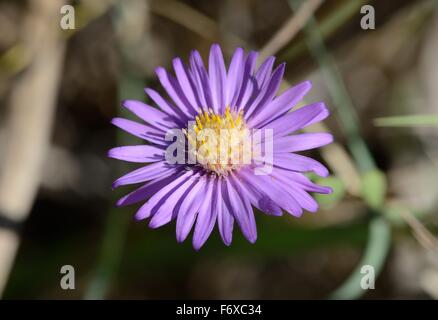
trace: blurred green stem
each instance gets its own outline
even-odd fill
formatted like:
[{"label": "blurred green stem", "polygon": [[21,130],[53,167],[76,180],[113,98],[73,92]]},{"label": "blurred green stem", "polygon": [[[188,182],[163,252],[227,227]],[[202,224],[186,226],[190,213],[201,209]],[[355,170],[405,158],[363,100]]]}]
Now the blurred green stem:
[{"label": "blurred green stem", "polygon": [[[327,17],[322,20],[319,25],[319,30],[323,39],[329,38],[334,32],[348,21],[353,16],[359,12],[359,8],[366,3],[366,0],[349,0],[343,2],[340,6],[335,8],[337,9]],[[306,50],[306,44],[305,39],[300,38],[295,41],[287,48],[285,48],[284,52],[280,56],[280,60],[292,60],[302,53]]]},{"label": "blurred green stem", "polygon": [[[365,172],[376,168],[375,163],[361,135],[357,118],[352,102],[335,62],[334,58],[330,55],[325,46],[323,39],[319,30],[315,18],[309,18],[308,23],[304,28],[304,32],[306,36],[308,48],[320,67],[324,79],[327,86],[335,108],[337,112],[346,136],[349,149],[361,172]],[[293,0],[288,0],[289,4],[292,10],[296,10],[301,1]]]},{"label": "blurred green stem", "polygon": [[108,214],[99,256],[97,266],[84,296],[85,299],[104,299],[107,293],[120,264],[120,259],[125,240],[128,221],[128,215],[125,215],[115,209],[109,209]]},{"label": "blurred green stem", "polygon": [[[111,208],[108,212],[102,243],[96,269],[89,286],[85,294],[85,299],[103,299],[107,293],[114,277],[119,267],[126,236],[130,216],[115,208]],[[128,98],[142,100],[144,99],[143,93],[144,81],[137,75],[124,71],[119,80],[118,102]],[[116,145],[123,145],[132,143],[132,138],[121,131],[117,129]],[[128,117],[125,109],[119,108],[119,116]],[[118,163],[116,172],[121,172],[126,166]],[[116,199],[112,195],[111,200],[111,207]]]},{"label": "blurred green stem", "polygon": [[431,126],[438,126],[438,114],[430,114],[428,115],[412,115],[398,116],[386,117],[378,118],[374,119],[374,125],[382,127],[408,127]]},{"label": "blurred green stem", "polygon": [[[390,225],[380,213],[385,198],[386,188],[386,177],[377,168],[374,160],[360,132],[359,123],[352,101],[333,57],[326,48],[315,18],[311,17],[304,29],[307,45],[314,58],[318,63],[344,131],[349,149],[362,175],[363,193],[363,199],[374,213],[371,218],[367,245],[361,261],[348,279],[334,293],[330,298],[339,299],[355,299],[360,297],[364,292],[361,286],[361,280],[363,276],[361,272],[364,265],[373,266],[375,278],[379,274],[386,259],[391,244]],[[287,0],[293,12],[300,5],[301,1],[293,0]]]},{"label": "blurred green stem", "polygon": [[[117,40],[116,43],[120,58],[121,64],[120,68],[121,72],[118,83],[118,91],[117,106],[121,100],[129,99],[144,100],[144,78],[142,73],[138,69],[138,62],[129,54],[138,48],[137,46],[143,41],[147,41],[148,23],[148,1],[136,0],[126,1],[118,0],[114,5],[113,17],[112,21]],[[121,261],[130,215],[124,214],[122,210],[117,210],[113,208],[108,210],[108,215],[103,237],[101,251],[98,260],[95,273],[91,280],[89,287],[84,298],[93,299],[104,299],[118,270]],[[133,144],[138,139],[124,133],[118,129],[116,141],[117,146]],[[126,109],[118,107],[118,116],[129,119],[131,116]],[[127,169],[126,165],[118,163],[115,171],[120,174]],[[112,192],[111,205],[115,203],[117,192]]]},{"label": "blurred green stem", "polygon": [[366,289],[361,287],[361,282],[364,276],[363,270],[364,266],[371,266],[374,270],[374,276],[376,277],[381,271],[383,267],[390,248],[391,236],[391,230],[389,224],[383,216],[379,215],[372,219],[369,225],[369,234],[365,252],[362,257],[356,268],[349,277],[337,290],[331,294],[330,299],[355,299],[359,298],[364,294]]}]

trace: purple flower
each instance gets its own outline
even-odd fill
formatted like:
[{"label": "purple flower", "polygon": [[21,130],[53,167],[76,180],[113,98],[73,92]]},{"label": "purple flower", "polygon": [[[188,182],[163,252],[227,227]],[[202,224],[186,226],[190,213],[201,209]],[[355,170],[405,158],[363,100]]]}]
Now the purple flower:
[{"label": "purple flower", "polygon": [[150,218],[149,227],[157,228],[176,219],[176,237],[179,242],[184,241],[193,227],[193,247],[198,250],[205,242],[216,224],[225,245],[231,244],[234,221],[239,226],[244,236],[253,244],[258,236],[252,206],[269,215],[281,216],[284,210],[295,217],[301,216],[304,209],[314,213],[319,207],[309,192],[330,193],[330,188],[314,184],[302,172],[312,172],[320,176],[328,176],[328,170],[319,162],[295,152],[316,148],[332,142],[332,136],[328,133],[306,133],[290,134],[326,118],[329,113],[323,102],[311,104],[290,112],[291,108],[301,101],[311,87],[311,83],[307,81],[290,88],[276,98],[286,64],[281,64],[274,69],[274,57],[268,58],[256,69],[257,52],[251,51],[247,56],[241,48],[236,48],[227,71],[219,44],[211,47],[207,70],[197,50],[191,53],[189,66],[185,65],[180,58],[174,58],[173,65],[176,77],[160,67],[155,70],[169,98],[163,98],[157,91],[148,88],[144,91],[159,109],[139,101],[125,100],[122,105],[145,122],[140,123],[120,118],[113,119],[113,124],[131,134],[146,140],[149,144],[113,148],[109,152],[109,157],[126,161],[148,164],[119,178],[114,182],[113,187],[143,183],[140,187],[119,200],[116,205],[123,206],[145,201],[136,214],[137,219]]}]

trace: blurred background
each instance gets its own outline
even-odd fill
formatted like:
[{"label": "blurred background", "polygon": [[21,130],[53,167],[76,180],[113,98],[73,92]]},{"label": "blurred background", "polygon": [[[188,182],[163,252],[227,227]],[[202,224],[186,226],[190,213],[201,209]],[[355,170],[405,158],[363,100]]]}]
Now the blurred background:
[{"label": "blurred background", "polygon": [[[196,298],[243,299],[396,299],[438,299],[438,148],[438,36],[438,1],[288,0],[101,0],[62,1],[58,0],[0,0],[0,214],[0,295],[6,299]],[[290,216],[270,217],[256,212],[259,237],[254,245],[248,244],[236,227],[232,247],[223,245],[216,229],[200,252],[193,251],[190,241],[176,243],[174,222],[157,230],[148,229],[146,222],[134,222],[135,207],[114,209],[116,199],[131,189],[111,191],[112,179],[138,166],[108,159],[105,154],[110,147],[140,142],[111,126],[110,121],[115,116],[132,117],[120,109],[121,99],[146,99],[142,89],[147,86],[161,90],[153,71],[156,66],[171,68],[172,57],[181,56],[186,62],[191,49],[198,49],[205,59],[212,42],[220,42],[227,60],[236,46],[263,51],[262,55],[277,55],[277,62],[286,61],[286,86],[308,79],[315,85],[306,102],[325,101],[333,113],[328,121],[311,129],[332,131],[336,143],[310,154],[328,165],[332,176],[315,181],[334,187],[335,194],[317,197],[322,210],[297,219]],[[75,271],[75,290],[63,290],[60,285],[62,265],[72,265]],[[362,290],[360,284],[364,264],[374,267],[375,282],[373,290]],[[368,11],[360,12],[364,5],[372,5],[375,15],[375,29],[363,29],[360,22]],[[63,21],[75,29],[63,29],[60,23],[69,11],[62,11],[63,5],[72,5],[75,20]]]}]

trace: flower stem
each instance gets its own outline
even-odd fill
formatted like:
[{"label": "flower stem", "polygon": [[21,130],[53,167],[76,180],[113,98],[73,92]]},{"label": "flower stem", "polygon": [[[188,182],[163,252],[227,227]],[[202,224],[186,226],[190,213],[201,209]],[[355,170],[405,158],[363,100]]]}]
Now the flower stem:
[{"label": "flower stem", "polygon": [[[85,299],[104,299],[111,283],[119,267],[128,226],[130,216],[114,208],[109,209],[100,251],[96,268],[85,295]],[[136,98],[140,100],[144,99],[143,94],[144,80],[138,76],[125,71],[120,77],[119,84],[118,101],[129,98],[134,99]],[[131,144],[133,139],[118,129],[116,139],[118,145]],[[126,110],[119,107],[119,116],[127,117]],[[118,163],[115,171],[120,172],[127,166]],[[115,195],[110,198],[111,203],[115,203]]]},{"label": "flower stem", "polygon": [[[351,153],[361,172],[365,172],[376,168],[375,162],[367,147],[365,142],[361,135],[357,118],[352,102],[336,64],[335,60],[327,50],[320,32],[318,28],[317,23],[314,17],[310,17],[307,24],[303,29],[306,36],[306,42],[311,53],[320,66],[323,77],[326,81],[329,92],[333,101],[334,108],[336,109],[347,139],[347,143]],[[290,7],[295,10],[299,1],[293,0],[289,0]]]},{"label": "flower stem", "polygon": [[[365,264],[373,268],[375,278],[380,273],[387,258],[391,242],[391,230],[389,222],[381,215],[386,191],[386,178],[377,168],[371,153],[361,135],[358,119],[352,102],[337,66],[334,58],[325,47],[324,41],[314,17],[310,17],[307,24],[303,30],[306,37],[306,42],[310,52],[318,63],[332,99],[347,140],[348,147],[362,175],[363,199],[369,207],[372,214],[370,218],[368,240],[363,257],[351,274],[343,283],[329,298],[336,299],[357,299],[366,291],[361,287],[362,269]],[[294,12],[301,1],[293,0],[288,0],[289,5]]]}]

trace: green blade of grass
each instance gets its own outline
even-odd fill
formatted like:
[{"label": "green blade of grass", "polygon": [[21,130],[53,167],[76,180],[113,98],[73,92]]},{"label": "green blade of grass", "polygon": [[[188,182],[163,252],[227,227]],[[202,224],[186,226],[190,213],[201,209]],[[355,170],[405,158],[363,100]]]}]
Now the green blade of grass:
[{"label": "green blade of grass", "polygon": [[[325,46],[323,38],[318,28],[318,25],[314,17],[311,17],[303,30],[306,37],[306,42],[310,52],[319,65],[331,97],[333,101],[333,105],[337,112],[338,117],[344,130],[348,145],[354,159],[357,164],[360,171],[365,172],[376,168],[374,160],[370,153],[360,132],[359,125],[353,104],[344,83],[341,75],[332,56],[328,51]],[[296,0],[289,0],[288,3],[293,11],[297,10],[301,2]]]},{"label": "green blade of grass", "polygon": [[380,127],[410,127],[433,126],[438,126],[438,114],[432,114],[430,115],[412,115],[400,116],[386,117],[378,118],[374,119],[374,125]]},{"label": "green blade of grass", "polygon": [[[87,299],[103,299],[108,292],[111,284],[118,269],[125,241],[129,220],[131,216],[120,210],[114,208],[117,193],[113,193],[110,199],[111,203],[109,204],[111,207],[108,211],[99,255],[96,267],[84,296]],[[133,99],[144,100],[143,94],[144,80],[137,75],[125,71],[119,79],[118,100],[121,101],[125,99]],[[131,144],[137,139],[117,129],[116,145],[122,145]],[[114,164],[116,172],[121,173],[121,171],[125,171],[126,165],[122,163]],[[119,107],[119,116],[126,118],[130,117],[126,109]]]},{"label": "green blade of grass", "polygon": [[[367,2],[364,0],[348,0],[343,3],[338,7],[327,17],[322,19],[321,23],[319,25],[319,29],[323,38],[326,39],[330,37],[337,30],[344,24],[350,20],[353,16],[359,12],[361,6]],[[291,60],[295,59],[298,55],[302,54],[306,49],[306,44],[305,39],[300,38],[293,42],[289,47],[285,48],[284,52],[280,56],[280,60]]]},{"label": "green blade of grass", "polygon": [[391,238],[391,231],[389,223],[381,216],[376,216],[371,220],[369,227],[369,234],[368,241],[365,252],[356,268],[352,273],[337,290],[332,293],[330,299],[344,300],[347,299],[356,299],[361,297],[367,290],[361,287],[361,282],[364,275],[362,271],[364,266],[371,266],[374,270],[375,277],[379,274],[383,267],[390,248]]},{"label": "green blade of grass", "polygon": [[[361,271],[364,265],[369,265],[373,267],[375,276],[379,274],[385,262],[391,242],[390,224],[380,215],[381,208],[386,190],[386,178],[377,168],[374,160],[361,134],[357,117],[351,98],[347,90],[334,58],[327,50],[316,20],[312,16],[303,30],[306,37],[306,42],[310,52],[319,65],[322,75],[326,82],[329,93],[331,97],[339,119],[346,136],[349,149],[364,179],[363,183],[365,188],[376,188],[370,192],[366,192],[363,198],[373,213],[369,226],[369,236],[365,252],[359,264],[348,279],[330,296],[334,299],[357,299],[365,292],[360,285],[362,277]],[[287,0],[293,12],[300,5],[301,1],[293,0]]]}]

